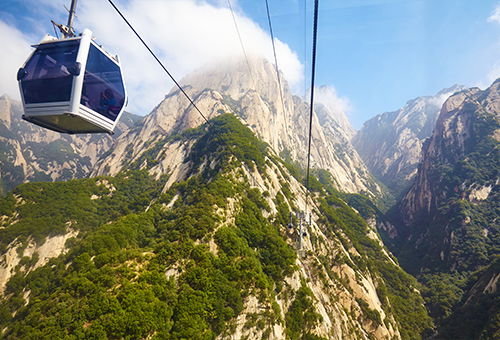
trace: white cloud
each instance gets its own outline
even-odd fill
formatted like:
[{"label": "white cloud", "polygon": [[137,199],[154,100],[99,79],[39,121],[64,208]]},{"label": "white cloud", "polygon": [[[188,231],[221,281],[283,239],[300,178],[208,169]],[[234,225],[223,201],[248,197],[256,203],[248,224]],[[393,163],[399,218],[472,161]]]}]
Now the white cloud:
[{"label": "white cloud", "polygon": [[495,63],[488,73],[486,77],[486,81],[489,87],[496,79],[500,78],[500,63],[497,63],[496,65]]},{"label": "white cloud", "polygon": [[499,2],[491,14],[487,19],[488,22],[495,22],[500,24],[500,4]]},{"label": "white cloud", "polygon": [[429,102],[437,107],[441,108],[445,101],[452,95],[457,91],[451,91],[449,92],[442,93],[440,94],[429,98]]},{"label": "white cloud", "polygon": [[[167,1],[153,0],[136,0],[124,1],[114,0],[117,5],[177,80],[203,66],[220,60],[227,57],[241,56],[242,52],[234,26],[232,17],[225,0],[209,0],[209,2],[198,0],[171,0]],[[128,110],[138,114],[146,114],[163,99],[173,86],[172,82],[107,1],[97,0],[86,0],[78,3],[75,25],[77,32],[89,27],[98,41],[108,52],[119,55],[122,64],[127,88],[129,95]],[[30,45],[42,38],[39,25],[31,30],[38,36],[27,38],[17,29],[0,21],[0,41],[4,47],[0,71],[0,94],[5,92],[19,98],[15,74],[30,52]],[[233,0],[232,4],[237,20],[239,29],[248,55],[262,56],[274,63],[271,41],[268,33],[239,10],[238,2]],[[281,72],[293,88],[301,87],[303,67],[298,58],[288,45],[276,39],[277,56]],[[65,7],[67,0],[40,0],[35,11],[42,13],[44,18],[52,18],[65,24],[67,15]],[[45,29],[52,28],[46,24]]]},{"label": "white cloud", "polygon": [[321,86],[315,88],[315,101],[324,105],[330,112],[335,117],[343,116],[347,114],[352,109],[351,104],[348,98],[339,96],[334,86]]},{"label": "white cloud", "polygon": [[488,88],[496,79],[500,78],[500,63],[495,63],[489,70],[483,78],[475,83],[474,86],[484,89]]},{"label": "white cloud", "polygon": [[[218,4],[213,5],[203,1],[190,0],[154,1],[132,0],[125,4],[116,2],[120,9],[172,73],[179,80],[184,76],[198,68],[226,57],[242,55],[241,48],[234,28],[234,24],[229,9]],[[122,62],[129,95],[129,111],[140,114],[146,114],[154,105],[158,104],[173,85],[167,76],[118,15],[107,3],[100,0],[90,0],[79,3],[77,29],[87,27],[91,29],[99,42],[111,53],[118,54]],[[252,20],[240,13],[236,13],[239,29],[248,54],[263,56],[273,62],[273,54],[269,35]],[[279,66],[285,77],[293,87],[298,85],[302,78],[302,66],[296,54],[285,44],[278,40],[276,44]],[[232,8],[238,8],[235,1]]]},{"label": "white cloud", "polygon": [[26,37],[18,30],[0,20],[0,46],[2,46],[2,54],[0,62],[0,95],[7,94],[13,98],[20,100],[20,96],[16,78],[17,71],[22,65],[28,57],[31,50],[30,43]]},{"label": "white cloud", "polygon": [[[328,85],[323,85],[319,87],[315,87],[315,95],[314,100],[316,104],[320,104],[324,105],[327,109],[330,117],[338,123],[346,131],[352,131],[352,126],[349,120],[347,115],[352,111],[352,106],[350,101],[347,97],[343,97],[338,94],[334,86]],[[309,102],[310,98],[310,90],[308,92],[306,100]]]}]

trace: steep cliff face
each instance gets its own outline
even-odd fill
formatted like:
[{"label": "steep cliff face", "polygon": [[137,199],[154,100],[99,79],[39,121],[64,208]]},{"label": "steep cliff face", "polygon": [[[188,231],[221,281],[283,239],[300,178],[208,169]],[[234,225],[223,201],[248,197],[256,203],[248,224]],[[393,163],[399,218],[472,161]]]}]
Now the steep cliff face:
[{"label": "steep cliff face", "polygon": [[442,203],[454,199],[460,199],[473,203],[490,202],[498,189],[499,176],[498,171],[499,150],[500,86],[498,79],[492,86],[484,91],[474,88],[462,91],[450,97],[444,104],[432,135],[424,148],[421,162],[416,180],[402,202],[401,208],[405,225],[410,225],[415,222],[419,214],[435,214]]},{"label": "steep cliff face", "polygon": [[[5,253],[12,252],[13,244],[21,249],[34,240],[40,245],[57,235],[79,235],[67,244],[66,253],[37,269],[29,266],[35,262],[26,251],[22,266],[15,267],[0,304],[0,327],[6,337],[59,337],[65,334],[82,336],[187,338],[254,339],[314,338],[320,339],[417,339],[431,325],[412,277],[402,271],[383,247],[376,231],[338,196],[320,188],[309,199],[311,223],[306,225],[304,235],[295,227],[288,227],[290,213],[303,209],[307,198],[305,189],[268,145],[257,138],[234,115],[224,114],[213,119],[210,124],[182,132],[155,146],[158,157],[146,153],[128,165],[144,164],[144,170],[126,170],[115,176],[55,183],[25,184],[1,201],[0,249]],[[174,152],[181,165],[170,169],[156,179],[148,174],[163,166],[164,159],[175,157],[169,152]],[[52,219],[46,221],[46,209]],[[44,318],[35,317],[43,310]],[[74,204],[63,204],[70,199]]]},{"label": "steep cliff face", "polygon": [[[28,123],[22,120],[22,105],[18,102],[5,95],[0,97],[0,194],[9,191],[17,185],[29,181],[46,181],[65,180],[73,178],[82,178],[89,174],[98,158],[109,149],[113,141],[114,137],[102,134],[96,135],[63,135]],[[127,113],[117,127],[116,136],[133,124],[138,117]]]},{"label": "steep cliff face", "polygon": [[[185,78],[182,83],[186,91],[207,118],[211,118],[224,112],[232,112],[238,115],[260,138],[266,142],[279,154],[287,154],[292,160],[304,163],[306,157],[308,129],[308,104],[299,98],[292,96],[285,81],[282,102],[273,66],[263,59],[251,59],[251,73],[244,60],[235,60],[203,69]],[[114,147],[113,152],[100,162],[93,174],[115,174],[132,161],[140,159],[143,154],[153,151],[155,145],[164,144],[165,138],[190,128],[194,128],[205,122],[200,114],[193,108],[179,91],[173,89],[151,114],[146,117],[142,126],[132,130],[120,137]],[[315,113],[313,123],[312,165],[316,168],[326,169],[334,175],[338,189],[350,192],[363,192],[372,196],[381,196],[381,190],[370,175],[346,136],[330,118],[323,127]],[[162,168],[155,169],[158,175],[164,173],[166,168],[171,168],[176,165],[163,163]],[[174,160],[178,157],[172,156]]]},{"label": "steep cliff face", "polygon": [[419,97],[409,101],[397,111],[380,114],[367,121],[353,139],[354,146],[371,172],[393,191],[397,196],[408,188],[417,173],[417,168],[420,161],[423,142],[431,135],[442,105],[449,96],[464,88],[456,85],[438,92],[435,96]]},{"label": "steep cliff face", "polygon": [[[478,316],[482,321],[477,324],[474,316],[465,320],[459,316],[464,310],[468,282],[473,280],[473,272],[492,263],[498,255],[499,233],[498,213],[500,208],[500,176],[499,172],[500,156],[500,78],[484,91],[473,88],[456,93],[444,103],[431,138],[424,144],[422,158],[415,181],[399,206],[402,221],[398,226],[398,253],[400,261],[424,283],[427,302],[432,314],[442,327],[439,334],[444,334],[450,322],[462,327],[462,334],[481,334],[488,318],[497,318],[497,314],[488,314],[492,309],[485,305],[483,311],[488,315]],[[490,285],[496,291],[497,280],[494,274]],[[483,308],[476,306],[470,310]],[[453,332],[461,332],[458,327]]]}]

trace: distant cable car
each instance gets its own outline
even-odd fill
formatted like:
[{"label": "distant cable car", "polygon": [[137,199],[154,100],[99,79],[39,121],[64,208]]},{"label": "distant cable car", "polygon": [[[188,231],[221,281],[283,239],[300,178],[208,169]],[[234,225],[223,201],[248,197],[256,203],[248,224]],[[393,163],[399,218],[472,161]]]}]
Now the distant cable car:
[{"label": "distant cable car", "polygon": [[76,36],[71,26],[77,0],[72,0],[70,15],[67,26],[56,24],[64,35],[61,39],[47,35],[41,41],[26,62],[19,70],[17,76],[23,104],[24,112],[23,119],[38,125],[55,131],[73,134],[78,133],[97,133],[106,132],[112,134],[114,129],[118,122],[127,100],[119,59],[109,54],[93,41],[91,31],[86,28],[80,36]]}]

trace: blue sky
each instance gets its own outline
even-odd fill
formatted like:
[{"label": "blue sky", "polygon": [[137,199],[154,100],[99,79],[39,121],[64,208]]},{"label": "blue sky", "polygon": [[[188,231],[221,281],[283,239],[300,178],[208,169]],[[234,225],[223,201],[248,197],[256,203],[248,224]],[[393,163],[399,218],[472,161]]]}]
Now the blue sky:
[{"label": "blue sky", "polygon": [[[500,15],[494,16],[495,7],[500,6],[499,0],[320,0],[317,72],[316,85],[331,86],[355,128],[376,114],[397,109],[410,99],[422,95],[430,95],[454,84],[486,87],[500,72]],[[173,69],[177,77],[181,77],[202,64],[205,59],[214,59],[235,48],[234,26],[227,16],[227,0],[216,0],[205,2],[193,0],[167,0],[161,1],[137,0],[117,1],[140,26],[147,39]],[[137,67],[140,62],[152,64],[148,56],[136,43],[123,25],[113,15],[106,0],[79,0],[80,13],[77,23],[80,28],[90,26],[114,52],[124,56],[123,62],[129,61],[131,71],[127,76],[132,99],[131,111],[141,114],[147,114],[172,85],[166,81],[154,65],[149,69]],[[278,62],[298,95],[304,93],[304,77],[309,87],[312,0],[269,0],[276,38],[287,45],[280,46]],[[0,43],[20,48],[10,54],[22,56],[27,54],[23,44],[35,43],[46,31],[51,32],[50,18],[65,22],[63,4],[69,5],[69,0],[2,0],[0,11],[0,22],[10,34],[0,33]],[[243,39],[249,51],[260,51],[262,45],[267,44],[262,54],[269,55],[269,44],[264,35],[267,31],[267,21],[264,0],[231,0],[237,11]],[[187,17],[183,21],[193,20],[189,27],[192,32],[183,32],[172,13]],[[220,54],[210,51],[206,56],[202,53],[209,50],[204,41],[220,47]],[[195,38],[208,29],[215,40],[210,42],[210,37]],[[0,92],[9,86],[4,76],[0,81]],[[304,27],[304,3],[307,7],[307,21]],[[4,68],[10,65],[4,53]],[[306,39],[307,50],[304,56],[304,35]],[[13,66],[22,57],[12,58]],[[149,87],[156,90],[150,95]]]},{"label": "blue sky", "polygon": [[[365,0],[322,0],[320,6],[317,70],[317,85],[334,85],[338,95],[349,98],[351,110],[348,115],[354,126],[358,127],[367,119],[381,112],[395,110],[412,98],[423,95],[430,95],[454,84],[462,84],[468,86],[487,86],[496,68],[496,76],[500,76],[500,22],[488,22],[488,18],[500,2],[495,0]],[[303,0],[291,1],[271,1],[271,9],[274,14],[273,21],[276,35],[299,53],[300,59],[304,60],[304,49]],[[243,0],[239,2],[245,10],[262,25],[266,24],[264,15],[265,7],[255,5],[255,1]],[[312,18],[312,2],[308,1],[308,18]],[[309,48],[311,34],[310,29],[307,33]],[[294,7],[287,4],[294,3]],[[311,26],[310,19],[307,24]]]}]

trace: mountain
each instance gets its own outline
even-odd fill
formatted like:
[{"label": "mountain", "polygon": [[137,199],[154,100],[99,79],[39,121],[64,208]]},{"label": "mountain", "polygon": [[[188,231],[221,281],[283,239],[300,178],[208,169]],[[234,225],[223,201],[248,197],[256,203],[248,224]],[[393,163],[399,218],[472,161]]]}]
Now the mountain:
[{"label": "mountain", "polygon": [[[467,89],[454,94],[444,103],[430,139],[424,143],[422,158],[415,181],[400,203],[399,208],[401,219],[397,225],[398,241],[398,257],[406,269],[415,274],[426,287],[428,305],[434,317],[443,325],[456,318],[462,309],[459,305],[467,291],[467,287],[474,283],[473,273],[491,264],[499,254],[499,247],[500,177],[499,173],[500,155],[500,78],[484,91],[477,88]],[[462,322],[463,329],[469,327],[470,332],[488,332],[488,322],[498,322],[498,313],[484,317],[480,323]],[[496,292],[498,271],[496,271],[487,291]],[[484,286],[484,280],[479,279],[479,284]],[[470,338],[464,335],[455,339]]]},{"label": "mountain", "polygon": [[[347,140],[351,140],[356,133],[344,111],[350,106],[347,101],[341,98],[339,98],[334,88],[327,86],[321,86],[315,89],[315,110],[318,116],[321,125],[323,125],[325,121],[334,121],[339,127],[339,131],[343,133]],[[309,92],[308,96],[310,96]]]},{"label": "mountain", "polygon": [[[207,123],[193,128],[175,129],[154,143],[137,156],[135,143],[125,148],[132,158],[123,160],[116,174],[63,182],[22,184],[0,201],[0,252],[3,256],[0,274],[3,298],[0,302],[0,328],[5,338],[107,338],[234,339],[419,339],[431,326],[414,279],[403,271],[383,245],[375,229],[364,221],[372,212],[363,195],[338,193],[331,175],[322,174],[311,196],[288,169],[293,167],[284,161],[246,126],[243,119],[228,113],[215,115],[221,102],[212,100],[218,93],[211,90],[199,95],[197,103],[213,116]],[[312,215],[303,235],[297,228],[298,220],[289,229],[290,213],[303,210],[307,202]],[[139,126],[121,136],[118,146],[125,140],[137,141],[136,133],[150,131]],[[156,121],[164,126],[191,126],[184,121],[167,122]],[[160,112],[174,103],[171,96],[156,109]],[[172,166],[169,171],[159,172],[165,163]],[[148,116],[144,126],[159,116]],[[355,211],[346,201],[357,202]],[[115,164],[110,161],[107,165],[110,173]]]},{"label": "mountain", "polygon": [[364,123],[363,127],[352,139],[353,144],[370,171],[390,189],[397,196],[406,191],[416,175],[423,143],[431,135],[442,105],[449,96],[464,88],[456,85],[450,88],[445,89],[432,96],[419,97],[409,101],[403,107],[396,111],[380,114]]},{"label": "mountain", "polygon": [[[238,115],[262,140],[266,142],[280,155],[290,161],[304,165],[306,161],[308,134],[309,105],[289,91],[287,83],[283,81],[283,103],[281,100],[278,85],[273,66],[265,60],[256,58],[250,60],[251,73],[245,60],[238,59],[207,67],[187,76],[181,82],[185,90],[208,119],[225,112],[232,112]],[[146,163],[153,165],[150,171],[158,177],[169,173],[182,171],[180,161],[185,155],[179,144],[172,144],[168,151],[169,157],[165,158],[159,153],[174,133],[178,133],[186,129],[197,127],[205,121],[177,89],[173,89],[157,107],[145,118],[143,123],[118,138],[112,152],[101,159],[93,172],[94,175],[108,174],[113,175],[132,164],[138,168],[144,167]],[[313,117],[311,159],[312,168],[327,170],[333,175],[337,189],[348,192],[364,193],[372,197],[380,197],[383,193],[366,168],[339,125],[332,118],[322,119],[322,125],[315,112]]]},{"label": "mountain", "polygon": [[[51,181],[85,177],[89,174],[98,158],[110,148],[115,137],[102,134],[96,135],[65,135],[38,127],[21,119],[22,113],[22,106],[20,102],[3,95],[0,99],[0,194],[7,192],[19,184],[29,181]],[[124,113],[120,122],[117,127],[115,136],[134,124],[138,117],[129,113]]]}]

